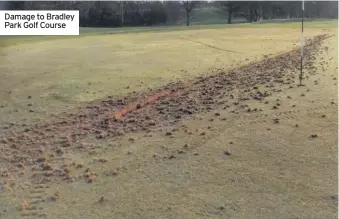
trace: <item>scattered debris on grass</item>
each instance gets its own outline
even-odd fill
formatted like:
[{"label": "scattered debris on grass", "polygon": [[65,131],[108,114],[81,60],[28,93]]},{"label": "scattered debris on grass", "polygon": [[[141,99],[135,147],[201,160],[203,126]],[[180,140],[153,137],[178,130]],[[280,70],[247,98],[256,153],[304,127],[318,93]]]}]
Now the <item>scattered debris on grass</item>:
[{"label": "scattered debris on grass", "polygon": [[21,211],[25,211],[29,206],[28,202],[25,200],[23,200],[23,201],[20,208]]},{"label": "scattered debris on grass", "polygon": [[224,151],[224,155],[228,156],[232,154],[228,151]]},{"label": "scattered debris on grass", "polygon": [[[291,87],[295,77],[294,73],[299,67],[299,49],[295,50],[248,65],[213,75],[198,77],[185,83],[181,82],[171,83],[159,89],[153,89],[142,93],[132,92],[123,97],[111,98],[94,102],[71,113],[62,113],[49,121],[35,124],[23,131],[17,131],[13,128],[5,129],[1,135],[2,143],[8,152],[13,154],[20,153],[26,155],[21,159],[15,160],[9,171],[15,170],[18,164],[41,156],[41,145],[44,144],[45,150],[50,151],[54,157],[59,157],[71,148],[87,149],[85,145],[79,146],[86,136],[95,136],[100,139],[120,136],[130,133],[141,131],[148,132],[158,124],[169,121],[173,124],[177,124],[181,120],[197,113],[210,111],[214,108],[220,107],[218,98],[223,95],[223,101],[233,101],[233,106],[227,105],[231,112],[237,114],[241,113],[239,103],[251,99],[262,101],[274,92],[280,92],[282,88],[275,85],[285,85]],[[321,35],[307,41],[304,47],[305,55],[305,66],[311,65],[314,61],[314,56],[321,41],[328,36]],[[52,171],[53,167],[47,161],[41,161],[43,171]],[[234,89],[242,91],[239,97],[230,94]],[[264,85],[268,92],[259,92],[259,84]],[[94,174],[87,177],[88,182],[94,182]],[[172,132],[167,131],[164,135],[172,137]],[[259,111],[248,107],[248,112]],[[22,145],[22,148],[13,147],[13,145]],[[279,123],[279,119],[275,119],[273,123]],[[277,104],[271,109],[278,109]],[[220,116],[220,113],[215,113],[214,116]],[[189,136],[192,132],[186,131]],[[199,134],[206,135],[205,131]],[[336,104],[332,100],[330,104]],[[29,112],[35,112],[31,108]],[[199,155],[196,151],[193,155]],[[5,135],[7,140],[2,139]],[[268,100],[263,103],[268,104]]]},{"label": "scattered debris on grass", "polygon": [[319,136],[316,134],[311,134],[311,138],[317,138]]},{"label": "scattered debris on grass", "polygon": [[104,200],[104,196],[101,196],[99,200],[99,203],[103,203],[105,199]]},{"label": "scattered debris on grass", "polygon": [[169,156],[168,159],[172,159],[176,158],[176,156],[172,154],[172,155]]},{"label": "scattered debris on grass", "polygon": [[60,192],[58,191],[56,191],[51,197],[52,200],[55,201],[59,200],[60,198]]}]

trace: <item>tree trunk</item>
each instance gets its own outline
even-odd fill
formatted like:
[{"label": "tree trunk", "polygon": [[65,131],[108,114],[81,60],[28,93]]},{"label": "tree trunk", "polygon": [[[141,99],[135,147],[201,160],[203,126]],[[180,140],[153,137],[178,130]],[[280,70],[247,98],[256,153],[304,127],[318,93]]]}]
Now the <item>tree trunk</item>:
[{"label": "tree trunk", "polygon": [[228,10],[228,24],[231,24],[232,16],[232,10]]},{"label": "tree trunk", "polygon": [[123,0],[120,4],[121,14],[121,26],[123,26],[124,22],[124,3]]},{"label": "tree trunk", "polygon": [[259,18],[258,8],[255,8],[254,11],[254,22],[256,22],[260,19]]},{"label": "tree trunk", "polygon": [[190,12],[188,11],[186,11],[186,26],[189,26],[190,24]]}]

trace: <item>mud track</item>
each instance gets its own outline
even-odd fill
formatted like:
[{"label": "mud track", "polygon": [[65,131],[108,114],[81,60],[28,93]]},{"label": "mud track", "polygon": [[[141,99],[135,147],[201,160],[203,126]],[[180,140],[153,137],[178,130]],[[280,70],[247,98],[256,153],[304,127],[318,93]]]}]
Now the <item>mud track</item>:
[{"label": "mud track", "polygon": [[[93,102],[85,107],[79,108],[75,113],[65,113],[41,124],[37,124],[30,127],[25,126],[19,129],[12,125],[7,126],[0,138],[0,155],[3,160],[0,163],[4,167],[0,171],[0,178],[5,179],[8,173],[20,174],[23,168],[28,168],[33,166],[42,170],[47,170],[44,154],[48,154],[53,158],[60,157],[66,150],[85,147],[82,141],[86,137],[94,136],[99,139],[120,136],[127,133],[144,131],[149,132],[166,124],[176,124],[183,119],[197,113],[220,109],[226,109],[233,105],[244,108],[240,103],[247,100],[254,99],[260,101],[274,92],[279,92],[283,89],[295,87],[299,74],[300,58],[300,49],[295,50],[255,63],[250,64],[239,68],[206,77],[199,77],[187,82],[172,83],[154,90],[150,89],[143,93],[131,93],[123,97],[109,97],[104,100]],[[307,41],[304,50],[305,69],[311,74],[317,70],[311,65],[315,59],[315,54],[319,52],[318,48],[322,41],[330,36],[320,35]],[[54,179],[62,179],[66,174],[61,171],[51,174]],[[230,113],[238,113],[241,111],[230,111]]]}]

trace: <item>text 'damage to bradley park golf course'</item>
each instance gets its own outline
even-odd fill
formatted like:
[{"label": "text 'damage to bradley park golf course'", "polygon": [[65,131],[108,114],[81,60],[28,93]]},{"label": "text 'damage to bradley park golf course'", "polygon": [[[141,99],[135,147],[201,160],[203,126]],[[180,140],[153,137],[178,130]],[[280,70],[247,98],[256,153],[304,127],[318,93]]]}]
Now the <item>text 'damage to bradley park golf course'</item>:
[{"label": "text 'damage to bradley park golf course'", "polygon": [[8,11],[0,10],[0,35],[79,35],[79,11],[14,11]]}]

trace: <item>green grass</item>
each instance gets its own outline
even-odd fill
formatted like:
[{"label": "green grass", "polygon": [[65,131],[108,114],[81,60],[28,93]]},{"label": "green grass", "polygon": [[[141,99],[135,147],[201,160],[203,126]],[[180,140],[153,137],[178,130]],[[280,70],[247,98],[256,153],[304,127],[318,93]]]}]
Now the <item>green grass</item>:
[{"label": "green grass", "polygon": [[[96,35],[111,34],[128,34],[132,33],[155,32],[162,32],[181,31],[188,30],[211,29],[234,28],[300,28],[300,22],[265,22],[261,23],[250,23],[224,24],[202,24],[194,25],[194,23],[188,27],[183,25],[179,26],[168,26],[146,27],[134,27],[112,28],[80,28],[80,36],[4,36],[0,37],[0,46],[8,46],[45,40],[50,40],[63,38],[67,39],[68,38],[80,37]],[[338,20],[322,20],[320,21],[305,21],[304,26],[306,28],[338,28]]]}]

